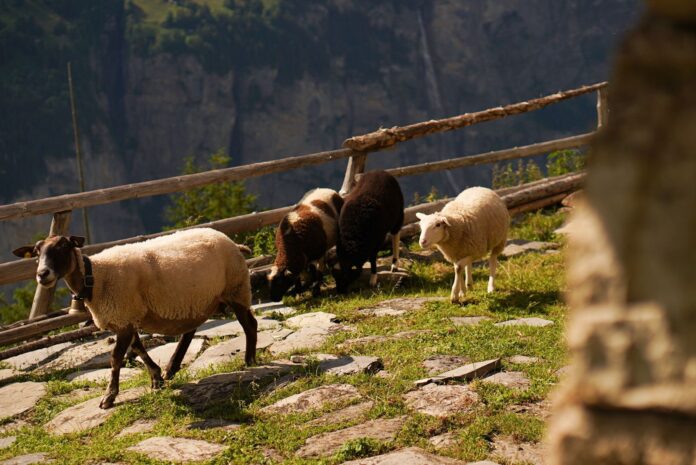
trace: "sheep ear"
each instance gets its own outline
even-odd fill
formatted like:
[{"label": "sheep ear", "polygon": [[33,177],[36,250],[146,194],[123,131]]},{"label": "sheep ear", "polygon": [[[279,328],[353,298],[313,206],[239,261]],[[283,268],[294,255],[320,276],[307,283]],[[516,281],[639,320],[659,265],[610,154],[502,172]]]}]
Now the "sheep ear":
[{"label": "sheep ear", "polygon": [[29,258],[38,256],[35,246],[31,245],[33,246],[24,246],[16,249],[12,252],[15,256],[23,258]]},{"label": "sheep ear", "polygon": [[81,236],[70,236],[69,240],[72,245],[79,248],[83,247],[85,242],[85,238]]},{"label": "sheep ear", "polygon": [[428,217],[429,216],[425,214],[417,211],[416,216],[419,220],[422,220]]},{"label": "sheep ear", "polygon": [[448,227],[452,226],[451,225],[449,218],[445,217],[442,217],[441,221]]}]

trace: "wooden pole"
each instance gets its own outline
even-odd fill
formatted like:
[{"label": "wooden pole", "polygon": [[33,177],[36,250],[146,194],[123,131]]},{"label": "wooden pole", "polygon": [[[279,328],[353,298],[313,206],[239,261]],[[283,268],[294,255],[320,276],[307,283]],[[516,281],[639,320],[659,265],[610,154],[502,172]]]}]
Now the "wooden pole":
[{"label": "wooden pole", "polygon": [[[83,165],[81,150],[79,128],[77,122],[77,113],[75,101],[71,67],[71,62],[68,62],[67,66],[70,101],[71,112],[75,149],[76,153],[80,192],[85,192],[85,187]],[[91,243],[91,239],[87,209],[85,206],[82,211],[84,231],[87,243]]]},{"label": "wooden pole", "polygon": [[606,126],[608,119],[609,114],[608,97],[608,89],[604,87],[597,90],[597,128],[600,129]]},{"label": "wooden pole", "polygon": [[83,338],[99,331],[98,327],[91,325],[86,327],[52,336],[48,336],[39,340],[20,345],[0,352],[0,360],[3,360],[35,350],[47,347],[61,343]]},{"label": "wooden pole", "polygon": [[91,314],[87,312],[82,312],[78,314],[68,314],[40,321],[4,331],[0,335],[0,345],[6,345],[25,340],[31,337],[49,332],[53,330],[83,322],[91,319]]},{"label": "wooden pole", "polygon": [[[49,288],[38,285],[36,290],[30,313],[29,318],[35,318],[46,314],[53,300],[56,288],[56,286]],[[68,231],[71,215],[71,210],[54,214],[49,232],[49,236],[66,235]]]},{"label": "wooden pole", "polygon": [[358,151],[373,151],[389,147],[404,141],[434,133],[445,132],[483,122],[495,120],[518,114],[537,110],[558,102],[592,92],[605,87],[607,83],[604,82],[566,91],[527,101],[489,109],[477,112],[464,114],[444,119],[427,121],[400,127],[385,128],[368,134],[352,137],[343,142],[343,146]]},{"label": "wooden pole", "polygon": [[358,152],[351,156],[348,161],[342,187],[339,193],[343,196],[347,195],[351,191],[355,184],[357,175],[358,175],[364,172],[367,156],[367,152]]}]

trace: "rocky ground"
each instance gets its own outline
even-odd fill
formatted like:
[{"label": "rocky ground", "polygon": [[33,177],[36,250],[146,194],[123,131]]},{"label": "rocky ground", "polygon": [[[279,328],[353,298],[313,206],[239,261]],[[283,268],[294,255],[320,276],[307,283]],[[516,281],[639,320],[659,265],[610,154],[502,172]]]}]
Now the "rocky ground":
[{"label": "rocky ground", "polygon": [[[561,334],[566,309],[560,298],[563,266],[558,244],[518,240],[511,243],[499,269],[498,293],[486,295],[486,268],[475,269],[475,286],[462,306],[447,302],[452,270],[431,253],[407,253],[408,278],[392,280],[382,274],[379,290],[365,289],[343,298],[326,291],[322,299],[303,297],[253,306],[259,322],[259,367],[243,368],[244,335],[237,321],[212,319],[201,327],[184,360],[186,368],[162,390],[152,392],[143,366],[134,358],[121,372],[121,390],[114,408],[104,411],[97,407],[109,374],[109,352],[115,340],[107,336],[87,341],[62,344],[5,360],[0,378],[0,464],[67,463],[77,464],[202,462],[213,463],[488,464],[543,463],[542,433],[549,410],[548,394],[558,379],[566,357]],[[174,350],[175,343],[155,335],[146,341],[151,357],[162,366]]]}]

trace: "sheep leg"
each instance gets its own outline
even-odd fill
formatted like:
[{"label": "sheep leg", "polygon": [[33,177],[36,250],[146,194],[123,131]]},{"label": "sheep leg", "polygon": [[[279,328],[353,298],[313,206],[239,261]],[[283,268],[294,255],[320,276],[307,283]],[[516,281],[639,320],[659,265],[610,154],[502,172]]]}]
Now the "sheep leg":
[{"label": "sheep leg", "polygon": [[131,346],[134,353],[140,357],[148,370],[151,380],[151,386],[154,390],[163,387],[164,381],[161,375],[161,368],[151,359],[137,333],[136,333]]},{"label": "sheep leg", "polygon": [[488,293],[492,293],[495,289],[495,280],[497,265],[497,254],[491,253],[489,260],[489,278],[487,290]]},{"label": "sheep leg", "polygon": [[473,266],[471,260],[470,260],[466,263],[465,268],[465,276],[466,274],[465,286],[467,290],[473,288],[473,281],[472,270]]},{"label": "sheep leg", "polygon": [[318,261],[316,265],[313,269],[314,272],[312,290],[312,294],[315,298],[320,294],[321,286],[323,282],[323,271],[325,267],[323,258]]},{"label": "sheep leg", "polygon": [[400,250],[400,231],[392,235],[392,260],[391,271],[393,272],[398,270],[398,266]]},{"label": "sheep leg", "polygon": [[473,261],[470,257],[468,257],[458,262],[464,270],[460,270],[460,275],[462,274],[461,271],[464,271],[465,277],[464,281],[461,277],[460,279],[459,299],[463,301],[465,297],[465,293],[467,289],[473,287],[473,279],[472,275]]},{"label": "sheep leg", "polygon": [[134,329],[130,329],[117,334],[116,344],[112,350],[110,361],[111,365],[111,378],[105,394],[99,405],[101,409],[107,409],[112,407],[115,399],[119,391],[119,382],[120,370],[127,350],[133,341],[134,333]]},{"label": "sheep leg", "polygon": [[177,345],[176,349],[169,361],[163,375],[164,380],[171,380],[180,369],[181,368],[181,364],[193,338],[196,330],[194,330],[183,334]]},{"label": "sheep leg", "polygon": [[452,303],[459,303],[462,285],[462,274],[463,268],[462,261],[454,263],[454,273],[455,271],[454,282],[451,291],[450,299]]},{"label": "sheep leg", "polygon": [[257,327],[257,322],[250,308],[241,305],[236,303],[232,303],[233,310],[245,333],[246,341],[245,363],[249,366],[256,364]]},{"label": "sheep leg", "polygon": [[369,282],[370,287],[375,287],[377,284],[377,264],[376,266],[377,260],[376,255],[370,259],[371,273],[370,279]]}]

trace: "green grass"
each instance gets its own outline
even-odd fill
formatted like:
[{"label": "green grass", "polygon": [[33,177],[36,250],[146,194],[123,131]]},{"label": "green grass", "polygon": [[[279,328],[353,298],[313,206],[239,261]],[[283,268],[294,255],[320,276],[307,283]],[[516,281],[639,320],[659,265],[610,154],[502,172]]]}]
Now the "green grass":
[{"label": "green grass", "polygon": [[[241,369],[241,361],[211,370],[192,379],[184,369],[164,390],[150,393],[136,402],[119,407],[105,424],[81,434],[53,438],[40,427],[67,407],[82,401],[64,396],[72,391],[95,384],[62,382],[57,375],[29,376],[24,378],[48,381],[49,392],[26,418],[30,424],[16,432],[17,440],[10,448],[0,451],[0,460],[25,453],[46,452],[59,463],[70,464],[113,462],[154,464],[161,463],[125,450],[148,436],[165,435],[202,439],[225,445],[226,451],[208,463],[273,463],[264,457],[264,450],[271,449],[282,455],[286,464],[334,464],[407,446],[418,446],[434,451],[426,439],[452,430],[457,436],[456,446],[437,453],[469,461],[488,458],[490,438],[497,434],[509,435],[519,440],[538,441],[544,433],[544,423],[533,415],[512,413],[507,409],[510,405],[545,399],[558,380],[555,372],[566,363],[566,351],[562,335],[567,309],[562,300],[564,268],[562,254],[528,254],[500,262],[496,294],[486,294],[487,268],[477,267],[474,271],[475,288],[468,293],[464,305],[451,305],[447,300],[427,303],[423,308],[399,317],[374,317],[358,312],[359,308],[393,297],[448,296],[453,276],[450,264],[414,264],[410,282],[399,289],[364,289],[346,296],[286,299],[301,312],[320,311],[335,313],[340,320],[355,329],[331,337],[318,352],[375,355],[382,358],[385,368],[392,376],[388,379],[362,374],[338,378],[307,369],[295,383],[261,396],[262,385],[241,390],[225,403],[211,406],[203,412],[194,412],[174,391],[188,381],[212,374]],[[394,443],[385,443],[362,439],[346,443],[336,455],[319,460],[295,458],[294,454],[310,436],[356,424],[352,422],[325,426],[308,426],[307,422],[325,412],[268,417],[258,413],[261,408],[280,399],[307,389],[336,382],[355,385],[363,396],[375,403],[367,415],[368,419],[410,416]],[[413,388],[413,382],[427,374],[421,363],[427,358],[436,354],[465,356],[474,361],[519,354],[543,358],[540,363],[522,366],[503,363],[504,369],[524,371],[532,382],[525,392],[476,381],[471,384],[482,400],[472,412],[442,419],[411,413],[404,404],[401,396]],[[347,339],[419,329],[433,331],[407,340],[392,340],[339,350],[336,346]],[[234,431],[192,431],[185,428],[188,423],[206,418],[221,418],[242,422],[244,426]],[[555,325],[542,328],[524,327],[497,327],[492,323],[522,316],[535,316],[554,320]],[[119,431],[139,419],[157,420],[154,432],[116,438]],[[450,321],[450,316],[487,315],[492,321],[469,327],[456,327]],[[121,390],[150,383],[144,373],[122,384]],[[271,361],[270,355],[261,352],[260,362]],[[101,388],[92,395],[101,395]]]}]

